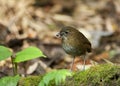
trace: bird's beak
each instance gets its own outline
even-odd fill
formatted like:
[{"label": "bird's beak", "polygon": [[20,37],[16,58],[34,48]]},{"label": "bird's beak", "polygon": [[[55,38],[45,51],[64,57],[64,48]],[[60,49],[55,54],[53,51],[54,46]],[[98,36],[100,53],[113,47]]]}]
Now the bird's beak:
[{"label": "bird's beak", "polygon": [[61,36],[60,32],[56,34],[57,39],[58,38],[61,38]]}]

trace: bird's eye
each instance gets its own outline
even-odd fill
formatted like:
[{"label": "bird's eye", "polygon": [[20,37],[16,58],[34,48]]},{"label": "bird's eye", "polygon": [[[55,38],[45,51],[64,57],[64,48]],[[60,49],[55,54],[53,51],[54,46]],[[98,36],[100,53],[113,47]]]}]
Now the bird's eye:
[{"label": "bird's eye", "polygon": [[65,33],[66,34],[68,34],[67,30]]}]

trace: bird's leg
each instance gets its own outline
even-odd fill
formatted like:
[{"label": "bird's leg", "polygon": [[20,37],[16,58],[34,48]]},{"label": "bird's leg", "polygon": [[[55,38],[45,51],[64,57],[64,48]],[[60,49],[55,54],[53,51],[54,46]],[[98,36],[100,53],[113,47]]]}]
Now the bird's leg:
[{"label": "bird's leg", "polygon": [[85,69],[85,63],[86,59],[84,54],[83,61],[84,59],[83,68],[83,72]]},{"label": "bird's leg", "polygon": [[72,71],[74,63],[75,57],[74,55],[73,58],[71,66],[70,71]]}]

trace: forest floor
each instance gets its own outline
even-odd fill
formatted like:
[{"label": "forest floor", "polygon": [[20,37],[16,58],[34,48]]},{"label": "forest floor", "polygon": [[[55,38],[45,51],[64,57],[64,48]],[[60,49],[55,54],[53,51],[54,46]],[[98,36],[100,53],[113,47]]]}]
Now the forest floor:
[{"label": "forest floor", "polygon": [[[0,10],[1,8],[0,17],[0,44],[4,45],[10,48],[15,53],[21,50],[30,46],[35,46],[41,49],[43,52],[47,57],[48,58],[39,58],[25,62],[19,64],[19,74],[28,75],[36,75],[43,74],[53,69],[65,69],[63,68],[69,69],[72,58],[64,52],[61,46],[61,40],[57,39],[55,35],[60,31],[61,27],[66,26],[64,25],[76,27],[78,29],[89,39],[92,45],[93,50],[92,51],[88,56],[89,57],[86,62],[86,68],[89,68],[95,64],[111,63],[115,64],[120,65],[120,10],[120,0],[0,0]],[[12,66],[10,58],[0,62],[0,77],[6,76],[8,75],[12,75]],[[74,66],[73,70],[75,71],[77,70],[81,70],[83,63],[83,61],[78,57],[76,57]],[[32,66],[32,71],[31,69]]]}]

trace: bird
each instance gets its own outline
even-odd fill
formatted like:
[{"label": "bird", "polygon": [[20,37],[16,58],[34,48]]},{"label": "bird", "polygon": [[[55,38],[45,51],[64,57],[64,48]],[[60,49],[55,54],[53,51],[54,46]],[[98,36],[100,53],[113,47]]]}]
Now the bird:
[{"label": "bird", "polygon": [[63,26],[62,29],[55,35],[59,38],[61,38],[61,41],[62,47],[66,53],[72,56],[73,58],[71,66],[70,71],[72,71],[74,62],[76,56],[83,56],[84,63],[83,64],[83,70],[85,70],[85,62],[86,58],[85,58],[87,51],[88,53],[92,51],[91,43],[90,42],[79,30],[74,27],[70,26]]}]

